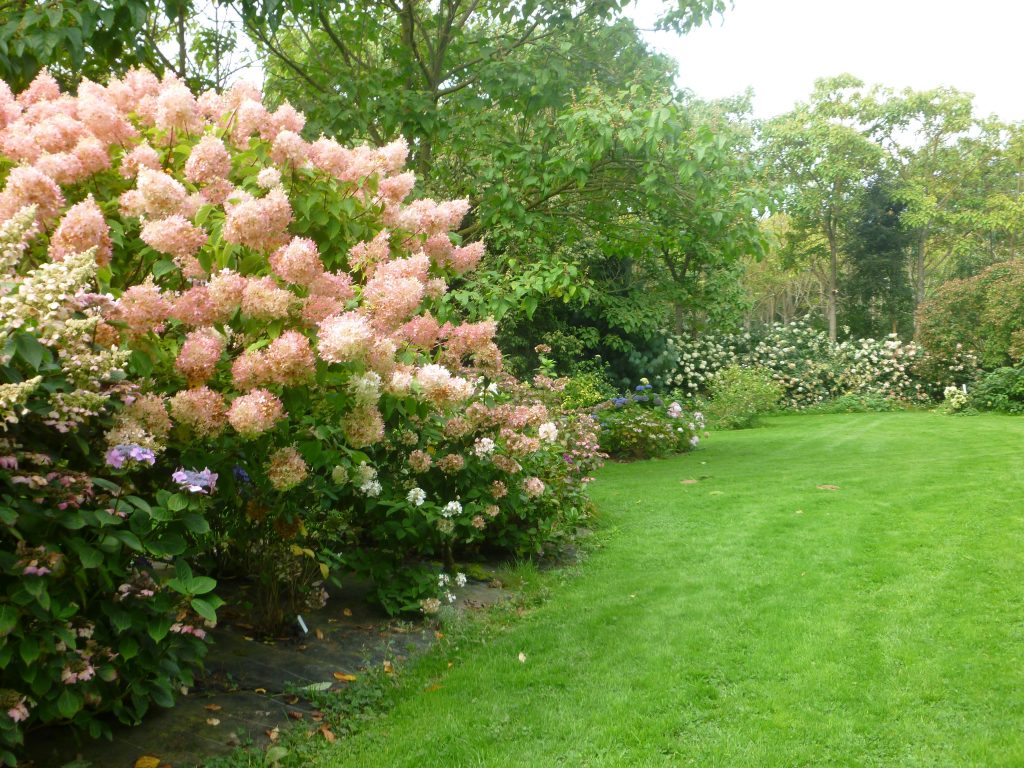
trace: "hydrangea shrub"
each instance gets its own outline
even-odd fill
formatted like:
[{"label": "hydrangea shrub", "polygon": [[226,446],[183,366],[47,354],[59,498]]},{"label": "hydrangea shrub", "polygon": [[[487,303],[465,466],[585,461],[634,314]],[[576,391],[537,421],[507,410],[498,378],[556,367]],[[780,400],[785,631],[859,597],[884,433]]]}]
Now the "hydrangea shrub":
[{"label": "hydrangea shrub", "polygon": [[[444,298],[449,285],[478,265],[484,246],[455,236],[469,203],[410,198],[416,179],[404,166],[409,147],[400,138],[382,147],[344,147],[329,137],[304,138],[304,117],[285,103],[271,110],[251,86],[196,95],[175,78],[134,70],[103,85],[84,80],[72,96],[44,71],[17,97],[0,82],[0,231],[3,266],[21,276],[1,329],[13,360],[62,364],[61,384],[36,379],[24,366],[12,372],[0,394],[4,414],[20,419],[26,407],[105,478],[95,503],[127,498],[133,509],[107,523],[115,540],[144,556],[144,570],[183,617],[150,639],[201,642],[202,622],[215,620],[212,577],[229,571],[258,581],[252,608],[269,625],[325,598],[323,583],[343,564],[379,577],[382,595],[401,579],[387,605],[396,610],[433,606],[438,561],[487,547],[534,552],[585,512],[584,484],[599,456],[592,421],[548,412],[532,391],[504,375],[493,322],[460,323]],[[8,521],[8,590],[23,590],[50,556],[69,557],[68,545],[54,533],[36,558],[17,551],[15,530]],[[10,672],[11,724],[31,705],[27,667]],[[133,674],[122,680],[141,704],[164,694]],[[117,597],[96,589],[96,606],[115,605]],[[12,505],[36,504],[19,486]],[[60,313],[61,330],[48,331],[49,312]],[[115,564],[129,584],[135,567]]]},{"label": "hydrangea shrub", "polygon": [[96,737],[109,729],[106,713],[128,723],[137,722],[153,703],[168,707],[181,686],[189,686],[205,652],[206,624],[217,620],[212,580],[194,577],[184,558],[190,528],[206,526],[201,510],[166,489],[148,500],[136,494],[134,471],[152,465],[154,452],[138,445],[117,447],[104,456],[103,416],[116,407],[130,414],[144,405],[124,376],[128,351],[95,343],[106,299],[95,292],[97,248],[66,251],[60,260],[33,265],[25,256],[38,232],[38,208],[32,203],[19,209],[0,229],[0,305],[4,311],[0,335],[0,673],[0,761],[12,765],[26,726],[42,723],[67,723]]},{"label": "hydrangea shrub", "polygon": [[793,410],[814,406],[844,395],[878,395],[909,403],[923,403],[941,395],[944,387],[972,381],[977,372],[977,358],[961,346],[950,359],[940,363],[917,342],[906,342],[894,334],[881,339],[852,339],[837,343],[831,342],[826,334],[796,320],[788,324],[777,323],[759,330],[739,333],[706,334],[691,340],[671,336],[667,341],[674,362],[657,380],[666,388],[675,388],[692,397],[707,392],[717,372],[734,365],[765,369],[783,389],[782,405]]}]

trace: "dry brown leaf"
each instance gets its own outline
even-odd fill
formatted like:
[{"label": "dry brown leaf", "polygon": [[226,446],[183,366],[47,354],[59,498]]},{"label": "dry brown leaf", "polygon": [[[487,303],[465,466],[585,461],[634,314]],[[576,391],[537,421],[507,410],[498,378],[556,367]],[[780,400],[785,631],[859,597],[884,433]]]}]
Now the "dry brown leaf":
[{"label": "dry brown leaf", "polygon": [[285,702],[290,705],[294,705],[298,703],[300,699],[298,695],[285,696]]},{"label": "dry brown leaf", "polygon": [[357,680],[357,676],[352,674],[340,672],[334,672],[333,676],[336,680],[346,682],[353,682]]},{"label": "dry brown leaf", "polygon": [[159,758],[152,756],[142,756],[135,761],[134,768],[159,768],[161,761]]},{"label": "dry brown leaf", "polygon": [[276,743],[279,738],[280,734],[278,726],[273,728],[265,731],[266,735],[271,743]]},{"label": "dry brown leaf", "polygon": [[259,694],[266,694],[267,692],[268,691],[264,688],[260,687],[254,689],[254,693]]},{"label": "dry brown leaf", "polygon": [[344,608],[342,612],[344,616],[349,617],[353,616],[351,609],[347,608]]},{"label": "dry brown leaf", "polygon": [[214,703],[208,704],[204,707],[207,711],[215,712],[219,711],[223,708],[221,705]]},{"label": "dry brown leaf", "polygon": [[322,721],[324,716],[322,712],[318,711],[311,712],[311,719],[317,722]]},{"label": "dry brown leaf", "polygon": [[386,674],[390,675],[394,673],[393,665],[390,660],[383,660],[383,669]]},{"label": "dry brown leaf", "polygon": [[217,726],[219,725],[221,721],[217,718],[207,718],[206,723],[211,726]]},{"label": "dry brown leaf", "polygon": [[320,732],[326,740],[330,743],[335,743],[336,737],[327,725],[321,725],[319,729]]},{"label": "dry brown leaf", "polygon": [[443,633],[439,631],[435,631],[435,638],[437,639],[441,639],[445,636],[444,635]]},{"label": "dry brown leaf", "polygon": [[323,641],[325,636],[324,633],[321,628],[316,628],[315,631],[315,635],[317,639]]},{"label": "dry brown leaf", "polygon": [[290,710],[286,713],[288,717],[294,720],[302,720],[304,716],[303,712],[295,710]]},{"label": "dry brown leaf", "polygon": [[822,484],[820,485],[816,485],[817,489],[824,490],[834,491],[840,489],[840,487],[836,485],[828,484]]}]

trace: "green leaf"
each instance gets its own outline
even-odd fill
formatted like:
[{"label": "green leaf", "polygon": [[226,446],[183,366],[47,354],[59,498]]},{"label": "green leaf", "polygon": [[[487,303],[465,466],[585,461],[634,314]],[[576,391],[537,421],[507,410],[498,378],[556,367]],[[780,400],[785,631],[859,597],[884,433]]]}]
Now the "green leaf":
[{"label": "green leaf", "polygon": [[180,493],[176,493],[167,500],[167,508],[174,512],[179,512],[187,509],[189,502],[188,497]]},{"label": "green leaf", "polygon": [[119,652],[123,659],[129,660],[137,655],[140,647],[138,642],[133,636],[127,636],[122,638],[118,647]]},{"label": "green leaf", "polygon": [[209,602],[201,598],[193,598],[190,602],[193,609],[201,616],[208,621],[212,623],[217,621],[216,610]]},{"label": "green leaf", "polygon": [[0,637],[6,637],[17,625],[19,616],[19,612],[12,606],[8,604],[2,604],[0,607]]},{"label": "green leaf", "polygon": [[57,702],[57,708],[60,715],[66,719],[70,719],[82,708],[83,700],[81,696],[75,692],[71,687],[65,686],[63,691]]},{"label": "green leaf", "polygon": [[98,486],[112,493],[119,494],[121,490],[120,486],[106,479],[95,477],[97,478],[92,478],[93,484]]},{"label": "green leaf", "polygon": [[90,546],[83,544],[76,548],[83,567],[87,569],[99,567],[103,562],[104,558],[101,552]]},{"label": "green leaf", "polygon": [[149,622],[147,626],[147,632],[154,642],[160,643],[167,635],[170,629],[172,622],[170,618],[166,617],[160,617]]},{"label": "green leaf", "polygon": [[210,526],[206,519],[200,514],[193,513],[185,515],[182,520],[185,526],[190,532],[196,535],[202,535],[210,532]]},{"label": "green leaf", "polygon": [[27,637],[22,639],[19,645],[19,651],[21,656],[25,663],[31,665],[37,660],[40,654],[40,648],[38,640],[33,637]]},{"label": "green leaf", "polygon": [[15,338],[15,345],[18,355],[30,365],[34,370],[38,370],[45,356],[49,355],[48,350],[32,335],[25,333],[20,333]]},{"label": "green leaf", "polygon": [[206,594],[216,588],[217,583],[215,579],[203,576],[192,578],[188,585],[188,590],[191,594],[198,595]]},{"label": "green leaf", "polygon": [[176,264],[170,260],[160,260],[153,265],[152,270],[154,277],[158,278],[177,269]]},{"label": "green leaf", "polygon": [[133,495],[129,495],[124,498],[138,509],[148,514],[152,514],[152,509],[148,502],[137,496]]}]

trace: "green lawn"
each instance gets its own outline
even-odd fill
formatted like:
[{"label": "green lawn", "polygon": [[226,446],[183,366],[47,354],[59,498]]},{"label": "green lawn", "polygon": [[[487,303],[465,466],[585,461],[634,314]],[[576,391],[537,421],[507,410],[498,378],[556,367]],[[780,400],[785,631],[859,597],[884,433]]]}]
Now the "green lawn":
[{"label": "green lawn", "polygon": [[776,418],[760,429],[716,434],[697,453],[665,461],[608,466],[594,487],[606,544],[545,603],[505,629],[453,652],[454,666],[436,664],[437,678],[421,670],[414,690],[360,734],[319,751],[318,766],[500,767],[505,766],[1024,766],[1024,418],[899,413]]}]

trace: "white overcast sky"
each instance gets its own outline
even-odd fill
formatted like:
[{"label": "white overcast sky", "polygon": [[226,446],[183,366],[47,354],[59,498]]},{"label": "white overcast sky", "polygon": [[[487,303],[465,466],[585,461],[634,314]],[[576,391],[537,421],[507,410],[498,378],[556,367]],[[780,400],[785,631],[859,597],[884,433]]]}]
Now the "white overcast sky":
[{"label": "white overcast sky", "polygon": [[[720,18],[682,38],[668,33],[645,33],[651,46],[678,59],[680,70],[679,83],[704,98],[718,98],[742,93],[748,86],[754,89],[754,110],[756,117],[768,117],[789,110],[796,101],[806,99],[816,78],[850,72],[869,84],[878,83],[900,89],[907,87],[924,90],[945,84],[975,94],[976,115],[996,114],[1005,120],[1024,121],[1024,0],[735,0],[735,7]],[[651,28],[661,0],[638,0],[631,14],[641,28]]]}]

